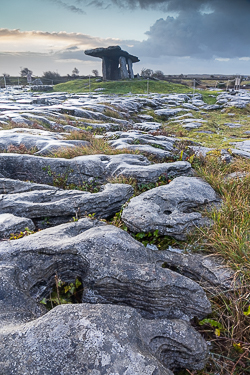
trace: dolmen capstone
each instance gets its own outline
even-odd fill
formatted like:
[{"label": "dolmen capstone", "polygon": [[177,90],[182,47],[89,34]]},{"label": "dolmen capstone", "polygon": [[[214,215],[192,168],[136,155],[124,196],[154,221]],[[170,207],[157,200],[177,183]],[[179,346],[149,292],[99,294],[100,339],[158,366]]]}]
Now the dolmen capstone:
[{"label": "dolmen capstone", "polygon": [[110,46],[107,48],[99,48],[86,50],[84,54],[95,57],[98,57],[102,59],[102,64],[103,80],[116,80],[121,79],[134,78],[133,67],[132,68],[133,63],[139,62],[138,57],[134,56],[123,50],[122,50],[120,46]]}]

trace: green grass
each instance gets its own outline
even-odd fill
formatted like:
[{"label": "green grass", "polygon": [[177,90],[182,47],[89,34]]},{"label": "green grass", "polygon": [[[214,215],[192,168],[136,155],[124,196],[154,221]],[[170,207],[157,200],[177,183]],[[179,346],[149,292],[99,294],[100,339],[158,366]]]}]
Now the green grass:
[{"label": "green grass", "polygon": [[[201,118],[207,121],[207,123],[202,123],[201,128],[190,130],[191,131],[185,130],[181,124],[172,122],[171,119],[163,124],[164,131],[187,140],[191,140],[197,142],[203,146],[222,149],[223,148],[234,148],[233,142],[241,141],[249,138],[249,134],[245,134],[246,131],[249,131],[250,127],[250,105],[247,105],[245,109],[231,108],[227,108],[225,112],[221,112],[221,110],[209,111],[206,115],[202,115],[194,111],[189,111],[193,113],[194,118]],[[225,123],[233,123],[238,121],[242,126],[238,128],[229,128]],[[212,131],[212,134],[200,133],[200,131]],[[236,116],[229,116],[228,113],[234,113]]]},{"label": "green grass", "polygon": [[[200,326],[196,321],[196,328],[212,345],[211,351],[212,355],[204,370],[191,372],[187,370],[177,375],[215,375],[243,375],[250,374],[250,256],[250,160],[237,158],[230,164],[223,163],[215,155],[204,158],[195,159],[193,165],[198,175],[208,182],[222,197],[222,205],[220,209],[214,209],[204,213],[214,221],[214,225],[206,228],[200,228],[191,234],[186,243],[190,249],[190,245],[196,251],[220,255],[230,267],[236,271],[237,280],[227,292],[217,289],[207,291],[212,307],[213,312],[208,318],[212,319],[220,329],[218,331],[209,324],[209,320]],[[227,175],[233,172],[245,172],[245,177],[228,179]]]},{"label": "green grass", "polygon": [[[212,217],[214,225],[205,229],[199,229],[197,235],[198,247],[207,252],[219,254],[236,270],[244,270],[248,275],[250,280],[250,161],[238,158],[229,164],[222,162],[215,156],[208,156],[210,157],[196,159],[193,164],[199,176],[205,180],[219,193],[223,200],[221,208],[206,212],[206,216]],[[227,178],[227,175],[234,172],[246,173],[243,178]]]},{"label": "green grass", "polygon": [[[147,94],[147,85],[148,83],[149,93],[187,93],[192,91],[187,86],[179,84],[170,83],[163,81],[156,81],[150,80],[148,81],[144,79],[137,80],[137,79],[132,80],[118,81],[96,82],[96,79],[91,79],[91,92],[98,88],[102,88],[106,90],[100,91],[95,92],[97,93],[114,94]],[[54,86],[54,91],[65,91],[73,93],[85,93],[89,92],[89,80],[80,79],[82,80],[76,80],[60,84]]]}]

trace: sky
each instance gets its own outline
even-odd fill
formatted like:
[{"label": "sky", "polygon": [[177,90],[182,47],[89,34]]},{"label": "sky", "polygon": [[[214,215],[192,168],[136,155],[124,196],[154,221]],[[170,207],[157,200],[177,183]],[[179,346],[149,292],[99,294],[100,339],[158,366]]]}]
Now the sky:
[{"label": "sky", "polygon": [[250,75],[250,0],[0,0],[1,9],[0,18],[0,76],[4,73],[12,75],[19,75],[22,68],[26,67],[33,71],[33,76],[40,76],[46,71],[54,71],[62,75],[71,74],[75,66],[82,75],[92,74],[92,70],[97,69],[101,75],[101,59],[84,55],[86,49],[119,45],[128,52],[139,57],[140,62],[133,65],[135,73],[140,73],[143,68],[162,71],[166,74],[231,74]]}]

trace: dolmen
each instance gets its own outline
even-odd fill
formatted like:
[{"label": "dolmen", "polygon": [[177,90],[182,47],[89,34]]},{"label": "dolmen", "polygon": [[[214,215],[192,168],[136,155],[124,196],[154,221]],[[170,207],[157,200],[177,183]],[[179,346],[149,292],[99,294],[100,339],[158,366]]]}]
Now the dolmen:
[{"label": "dolmen", "polygon": [[116,80],[121,79],[134,78],[133,67],[132,68],[133,63],[139,62],[138,57],[134,56],[123,50],[122,50],[120,46],[110,46],[107,48],[99,48],[86,50],[84,54],[96,57],[102,58],[102,64],[103,80]]}]

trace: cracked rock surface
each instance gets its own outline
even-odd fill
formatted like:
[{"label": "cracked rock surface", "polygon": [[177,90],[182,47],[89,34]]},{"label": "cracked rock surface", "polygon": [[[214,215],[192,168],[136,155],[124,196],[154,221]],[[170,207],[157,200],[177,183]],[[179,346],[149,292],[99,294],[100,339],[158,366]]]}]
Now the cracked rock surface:
[{"label": "cracked rock surface", "polygon": [[[14,373],[22,375],[24,371],[37,373],[41,369],[48,374],[53,374],[56,368],[63,368],[66,374],[75,374],[95,370],[102,374],[110,374],[114,371],[126,374],[171,374],[168,368],[174,369],[185,366],[191,369],[202,369],[207,358],[207,350],[205,340],[189,325],[189,320],[194,316],[201,318],[210,312],[210,305],[201,287],[186,277],[157,265],[158,254],[146,248],[121,229],[91,219],[82,219],[77,222],[57,226],[18,240],[0,244],[0,275],[1,279],[0,324],[0,361],[6,375]],[[83,302],[91,302],[91,304],[71,305],[60,306],[45,315],[46,309],[38,302],[49,293],[53,285],[55,273],[65,281],[72,282],[77,275],[83,282]]]},{"label": "cracked rock surface", "polygon": [[[71,306],[65,305],[59,306],[35,321],[6,329],[0,329],[0,352],[1,356],[0,363],[5,375],[27,373],[39,373],[42,368],[43,373],[50,374],[60,373],[69,374],[97,374],[170,375],[174,374],[167,368],[175,368],[182,367],[184,362],[186,367],[199,369],[203,365],[207,355],[206,344],[199,334],[186,322],[178,320],[165,320],[155,321],[143,319],[136,310],[128,307],[107,305],[94,305],[84,304]],[[27,361],[27,352],[29,356]]]},{"label": "cracked rock surface", "polygon": [[54,218],[52,217],[60,218],[65,221],[69,221],[72,216],[79,214],[83,215],[96,213],[96,217],[106,218],[121,210],[122,205],[133,195],[133,189],[130,185],[122,184],[105,184],[101,192],[94,194],[88,192],[73,190],[52,189],[48,190],[35,190],[27,192],[7,194],[0,195],[0,212],[5,213],[12,213],[18,216],[35,219],[47,217]]},{"label": "cracked rock surface", "polygon": [[[82,219],[75,223],[65,224],[45,230],[19,240],[0,244],[0,260],[2,264],[17,268],[16,272],[19,285],[24,285],[24,293],[37,298],[41,298],[51,285],[51,280],[57,271],[62,280],[68,281],[69,277],[73,271],[84,280],[83,302],[126,304],[141,310],[143,315],[149,318],[160,317],[190,319],[195,316],[201,318],[210,312],[210,305],[202,288],[192,280],[155,264],[158,255],[153,251],[147,249],[140,243],[135,240],[126,232],[116,227],[107,225],[87,219]],[[18,310],[20,306],[12,307]]]},{"label": "cracked rock surface", "polygon": [[6,151],[12,146],[16,147],[20,147],[22,145],[28,149],[36,149],[35,154],[40,155],[49,155],[57,150],[67,148],[71,148],[77,146],[88,146],[91,144],[89,142],[80,140],[64,140],[56,133],[41,130],[33,129],[17,129],[5,130],[0,131],[0,152]]},{"label": "cracked rock surface", "polygon": [[178,239],[184,239],[188,231],[195,226],[199,226],[205,223],[201,213],[195,211],[205,205],[218,202],[219,198],[213,189],[209,184],[198,178],[192,177],[176,177],[170,184],[152,189],[136,197],[132,198],[123,211],[122,218],[127,227],[134,232],[151,232],[159,229],[159,234],[172,236]]},{"label": "cracked rock surface", "polygon": [[63,177],[68,184],[73,184],[80,185],[91,178],[97,179],[100,182],[106,182],[109,178],[117,176],[134,177],[140,182],[155,182],[163,174],[170,174],[174,176],[187,175],[191,173],[191,163],[182,161],[169,163],[150,164],[147,158],[141,155],[128,154],[108,155],[95,155],[81,156],[70,159],[41,157],[30,155],[8,154],[4,153],[0,155],[0,176],[11,179],[17,179],[25,181],[29,180],[38,183],[49,184],[53,184],[53,175]]}]

